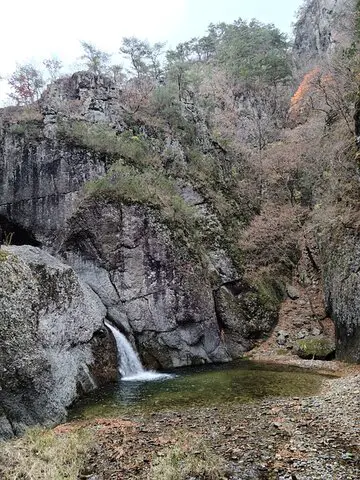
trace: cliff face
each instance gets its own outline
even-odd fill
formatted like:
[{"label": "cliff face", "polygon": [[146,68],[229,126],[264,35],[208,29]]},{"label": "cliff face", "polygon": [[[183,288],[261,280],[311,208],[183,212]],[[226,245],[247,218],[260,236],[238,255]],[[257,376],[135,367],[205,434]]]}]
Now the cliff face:
[{"label": "cliff face", "polygon": [[[0,132],[0,215],[9,222],[13,221],[25,230],[33,232],[39,242],[49,245],[57,238],[59,232],[75,208],[77,194],[86,181],[105,174],[104,160],[95,155],[91,155],[83,149],[68,144],[56,136],[56,127],[58,108],[57,103],[61,103],[63,109],[62,116],[66,115],[73,96],[77,90],[80,102],[82,88],[81,79],[75,76],[74,84],[66,80],[64,85],[60,84],[53,94],[48,93],[41,108],[33,110],[11,108],[2,112]],[[97,91],[107,92],[106,84],[99,86]],[[90,82],[85,85],[90,93],[93,87]],[[85,116],[80,110],[78,115]],[[106,105],[107,97],[102,101]],[[17,229],[9,228],[9,232]],[[81,100],[86,104],[86,99]]]},{"label": "cliff face", "polygon": [[[14,432],[20,431],[23,424],[57,420],[78,393],[77,385],[87,374],[90,387],[91,371],[101,381],[108,379],[116,362],[112,344],[101,336],[103,318],[112,321],[126,334],[138,351],[145,365],[155,368],[228,361],[250,349],[259,338],[271,329],[276,319],[276,307],[266,305],[256,288],[244,281],[231,249],[232,238],[226,233],[233,220],[239,223],[252,211],[228,193],[242,194],[231,185],[231,158],[210,136],[200,113],[191,102],[183,113],[187,123],[174,132],[164,122],[155,128],[120,110],[121,93],[105,78],[82,73],[54,83],[44,95],[36,109],[6,109],[1,112],[0,171],[0,235],[4,243],[30,244],[35,247],[11,247],[9,252],[16,254],[0,264],[3,269],[15,268],[18,261],[27,270],[32,294],[21,301],[11,297],[10,307],[4,310],[0,324],[12,326],[3,339],[10,349],[1,362],[9,372],[16,368],[21,380],[14,384],[8,375],[1,379],[2,392],[1,403]],[[207,170],[211,160],[217,187],[224,192],[224,209],[236,213],[220,216],[207,191],[207,181],[190,173],[192,158]],[[4,270],[2,288],[19,295]],[[9,398],[30,398],[16,401],[19,414],[15,417]],[[19,286],[26,275],[22,270],[12,274]],[[55,256],[68,266],[37,250],[36,246]],[[34,361],[24,362],[24,352],[29,352]],[[71,284],[66,291],[63,276],[71,278]],[[30,304],[35,305],[34,314],[26,314]],[[191,136],[192,150],[187,148]],[[66,378],[63,389],[58,386]]]},{"label": "cliff face", "polygon": [[[337,201],[329,196],[319,200],[319,208],[324,214],[315,215],[314,229],[317,233],[317,238],[320,254],[320,267],[323,279],[325,306],[328,314],[334,322],[336,331],[336,355],[339,360],[360,363],[360,332],[358,290],[359,292],[358,261],[360,245],[358,231],[358,200],[345,193],[337,194]],[[306,68],[327,65],[332,67],[332,54],[342,54],[347,47],[356,48],[355,24],[358,13],[358,4],[353,0],[312,0],[303,7],[295,27],[295,36],[294,51],[300,65]],[[358,186],[355,149],[350,147],[349,152],[340,152],[345,166],[348,162],[348,171],[353,173],[344,178],[338,177],[338,183],[347,182],[349,191],[358,192]],[[355,109],[355,128],[351,125],[359,146],[359,101]],[[339,91],[343,88],[354,89],[353,85],[341,86],[340,79],[336,79]],[[351,62],[346,68],[352,75],[356,69]],[[346,136],[335,122],[333,135],[337,134],[336,128],[339,128],[339,135]],[[326,210],[328,203],[332,203],[334,209],[330,212]],[[344,103],[348,111],[352,112],[352,105]],[[349,142],[356,142],[350,137]]]},{"label": "cliff face", "polygon": [[[148,208],[135,205],[115,205],[110,202],[102,201],[82,207],[71,220],[68,226],[68,232],[61,249],[66,260],[98,295],[107,309],[107,317],[120,327],[137,346],[146,364],[155,367],[175,367],[189,364],[228,361],[231,357],[220,337],[220,329],[215,310],[211,284],[202,268],[190,259],[181,256],[181,252],[172,241],[169,235],[158,223]],[[239,338],[239,347],[235,354],[247,346],[245,339],[243,346]]]},{"label": "cliff face", "polygon": [[310,62],[317,63],[320,58],[328,57],[335,51],[337,46],[343,46],[351,43],[353,32],[354,10],[355,0],[311,0],[304,5],[299,14],[294,30],[295,34],[294,45],[294,50],[297,58],[301,65],[306,65]]},{"label": "cliff face", "polygon": [[[336,331],[336,355],[338,359],[350,362],[360,363],[360,322],[359,318],[360,306],[358,291],[360,287],[359,271],[360,245],[359,224],[358,219],[359,205],[350,205],[335,222],[330,217],[328,226],[326,222],[318,233],[318,242],[320,247],[322,270],[324,285],[325,304],[329,314],[335,323]],[[355,111],[355,133],[358,144],[359,122],[359,103],[357,103]],[[354,155],[354,149],[352,149],[351,162],[358,162],[359,154]],[[356,172],[356,179],[353,187],[356,193],[358,187],[358,170]]]},{"label": "cliff face", "polygon": [[360,363],[360,306],[358,295],[360,284],[359,272],[360,268],[359,262],[360,256],[360,235],[353,231],[337,231],[337,235],[333,232],[327,231],[325,236],[321,235],[319,239],[321,247],[322,267],[324,282],[325,303],[329,314],[335,323],[337,344],[336,349],[337,358],[344,361]]}]

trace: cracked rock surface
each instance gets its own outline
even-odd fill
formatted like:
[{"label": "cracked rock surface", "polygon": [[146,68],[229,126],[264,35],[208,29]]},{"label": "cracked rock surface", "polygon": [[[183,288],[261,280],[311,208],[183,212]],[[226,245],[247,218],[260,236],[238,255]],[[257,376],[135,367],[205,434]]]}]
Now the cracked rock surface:
[{"label": "cracked rock surface", "polygon": [[161,367],[174,367],[193,364],[227,361],[231,359],[221,335],[220,328],[216,314],[211,284],[201,268],[180,257],[167,232],[158,225],[148,210],[139,206],[118,206],[105,203],[83,209],[74,216],[69,226],[69,233],[64,241],[61,253],[78,274],[96,293],[106,307],[108,318],[127,334],[139,351],[146,364],[156,368]]}]

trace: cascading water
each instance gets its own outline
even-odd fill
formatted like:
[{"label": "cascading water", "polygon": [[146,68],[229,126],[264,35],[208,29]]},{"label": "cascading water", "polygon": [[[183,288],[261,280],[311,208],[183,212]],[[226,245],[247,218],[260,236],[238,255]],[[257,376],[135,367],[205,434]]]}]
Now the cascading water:
[{"label": "cascading water", "polygon": [[169,378],[171,377],[171,375],[158,373],[159,372],[148,371],[144,369],[136,353],[127,339],[117,328],[105,320],[105,325],[112,333],[115,339],[117,348],[118,358],[118,368],[120,372],[122,381],[146,381]]},{"label": "cascading water", "polygon": [[106,321],[106,326],[110,329],[114,337],[116,342],[119,360],[119,369],[122,377],[126,377],[133,376],[144,373],[144,369],[141,364],[140,360],[138,358],[136,353],[133,349],[130,343],[123,334],[112,325]]}]

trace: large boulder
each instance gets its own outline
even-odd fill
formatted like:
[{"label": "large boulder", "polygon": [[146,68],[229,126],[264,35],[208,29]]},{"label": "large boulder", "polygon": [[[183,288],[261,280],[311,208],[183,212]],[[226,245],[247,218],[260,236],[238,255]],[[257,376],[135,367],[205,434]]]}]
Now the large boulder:
[{"label": "large boulder", "polygon": [[326,360],[330,360],[334,358],[335,354],[335,346],[334,342],[330,339],[323,337],[308,337],[297,341],[294,348],[293,352],[301,358],[305,359]]},{"label": "large boulder", "polygon": [[[0,351],[0,436],[8,436],[21,433],[27,426],[39,423],[44,424],[57,422],[65,416],[67,407],[76,399],[79,393],[92,390],[96,385],[96,381],[91,372],[98,336],[104,336],[103,323],[105,312],[104,307],[92,290],[80,281],[73,270],[48,254],[35,247],[29,246],[1,247],[0,254],[0,326],[1,330]],[[112,341],[108,339],[107,349],[113,349]],[[112,376],[116,368],[116,356],[114,351],[114,366]]]},{"label": "large boulder", "polygon": [[[186,250],[175,243],[168,230],[158,222],[150,209],[137,205],[127,205],[106,201],[97,201],[81,208],[70,222],[60,252],[81,278],[95,291],[107,309],[107,317],[123,331],[137,348],[146,365],[156,368],[229,361],[231,357],[224,342],[216,311],[212,285],[206,273],[199,263],[186,256]],[[237,349],[237,356],[244,350]]]}]

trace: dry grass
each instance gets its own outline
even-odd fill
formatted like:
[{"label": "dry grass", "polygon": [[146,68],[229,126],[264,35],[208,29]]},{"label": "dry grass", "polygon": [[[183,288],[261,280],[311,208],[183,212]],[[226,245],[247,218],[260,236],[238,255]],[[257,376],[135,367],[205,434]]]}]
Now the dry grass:
[{"label": "dry grass", "polygon": [[8,259],[9,253],[3,250],[0,250],[0,262],[2,261],[6,261]]},{"label": "dry grass", "polygon": [[29,430],[24,437],[14,440],[8,442],[0,443],[0,479],[5,480],[76,480],[84,465],[86,454],[90,448],[92,443],[92,438],[90,432],[84,429],[58,434],[51,430],[45,430],[39,428]]},{"label": "dry grass", "polygon": [[208,445],[202,440],[198,438],[188,436],[187,439],[182,440],[160,452],[155,458],[152,463],[148,478],[150,480],[185,480],[192,478],[207,480],[219,480],[228,478],[227,471],[224,460],[210,449]]}]

